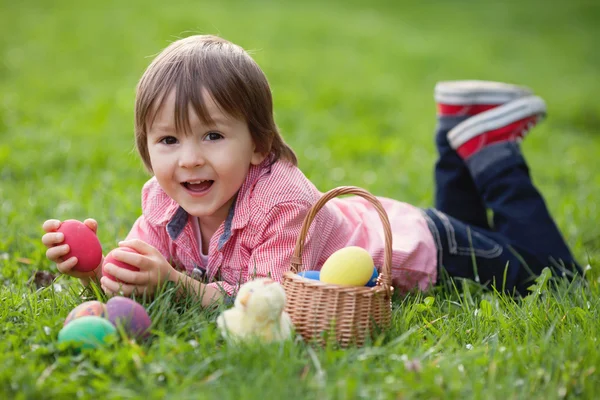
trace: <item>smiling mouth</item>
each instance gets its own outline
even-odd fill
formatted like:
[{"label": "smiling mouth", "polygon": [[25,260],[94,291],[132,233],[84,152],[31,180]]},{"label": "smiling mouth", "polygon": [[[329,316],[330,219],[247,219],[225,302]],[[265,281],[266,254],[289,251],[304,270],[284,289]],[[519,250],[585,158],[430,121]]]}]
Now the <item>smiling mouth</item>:
[{"label": "smiling mouth", "polygon": [[195,193],[201,193],[206,191],[211,187],[214,182],[213,180],[198,180],[200,181],[195,181],[183,182],[182,185],[188,190]]}]

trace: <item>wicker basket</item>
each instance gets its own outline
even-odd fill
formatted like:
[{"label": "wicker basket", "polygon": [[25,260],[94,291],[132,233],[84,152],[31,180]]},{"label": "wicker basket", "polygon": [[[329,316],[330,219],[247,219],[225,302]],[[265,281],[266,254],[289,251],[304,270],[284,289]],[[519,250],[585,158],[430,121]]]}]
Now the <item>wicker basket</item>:
[{"label": "wicker basket", "polygon": [[[284,273],[283,284],[287,297],[286,309],[298,331],[306,341],[315,341],[322,345],[333,339],[343,348],[350,345],[363,346],[368,335],[372,335],[376,330],[388,327],[391,319],[391,297],[393,289],[391,285],[392,236],[388,216],[377,198],[362,188],[350,186],[343,186],[331,190],[324,194],[310,210],[306,216],[291,259],[291,271]],[[311,223],[319,210],[332,198],[348,194],[358,195],[369,201],[377,210],[384,228],[385,243],[383,268],[380,272],[377,284],[373,287],[354,287],[329,284],[300,277],[296,273],[310,268],[302,268],[302,253],[305,239]]]}]

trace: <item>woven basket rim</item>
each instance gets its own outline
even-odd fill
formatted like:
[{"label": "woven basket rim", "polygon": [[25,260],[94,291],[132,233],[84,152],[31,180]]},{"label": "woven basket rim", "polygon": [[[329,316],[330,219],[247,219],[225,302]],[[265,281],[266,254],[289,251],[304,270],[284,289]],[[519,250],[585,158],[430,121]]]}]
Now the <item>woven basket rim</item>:
[{"label": "woven basket rim", "polygon": [[301,284],[306,287],[318,289],[323,289],[334,290],[339,292],[363,294],[370,294],[368,293],[376,294],[380,292],[385,291],[385,287],[381,285],[376,285],[371,287],[363,286],[340,285],[328,283],[316,280],[305,278],[291,271],[289,271],[284,274],[284,278],[291,280],[295,284]]},{"label": "woven basket rim", "polygon": [[[330,200],[338,196],[350,194],[356,195],[364,198],[375,208],[378,213],[383,227],[385,244],[384,249],[384,259],[376,286],[374,287],[383,287],[390,297],[393,291],[391,277],[392,247],[392,236],[391,227],[388,216],[380,201],[373,195],[366,190],[362,188],[354,186],[341,186],[330,190],[323,194],[319,199],[309,210],[304,219],[302,227],[297,239],[293,254],[291,258],[291,272],[296,274],[301,271],[309,270],[309,268],[303,269],[302,254],[305,239],[311,224],[319,210]],[[335,285],[331,288],[346,289],[344,286]],[[327,287],[325,286],[315,285],[317,287]],[[300,283],[298,280],[294,282]]]}]

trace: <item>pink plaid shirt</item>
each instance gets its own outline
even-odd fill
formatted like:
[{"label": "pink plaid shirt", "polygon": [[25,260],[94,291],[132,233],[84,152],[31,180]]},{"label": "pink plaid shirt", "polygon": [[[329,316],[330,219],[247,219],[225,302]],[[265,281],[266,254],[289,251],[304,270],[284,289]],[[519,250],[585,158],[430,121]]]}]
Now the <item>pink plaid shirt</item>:
[{"label": "pink plaid shirt", "polygon": [[[155,178],[151,178],[144,186],[142,192],[142,214],[135,223],[127,238],[138,238],[154,246],[177,268],[191,275],[200,272],[210,281],[209,285],[217,285],[232,296],[241,284],[256,277],[269,276],[281,282],[284,273],[290,270],[290,260],[306,214],[310,208],[322,195],[297,167],[283,161],[279,161],[270,166],[266,163],[251,167],[247,177],[227,218],[210,239],[207,265],[202,262],[199,242],[194,232],[193,218],[162,190]],[[305,269],[318,269],[333,252],[345,246],[359,246],[368,250],[379,270],[383,262],[384,236],[381,222],[375,208],[366,200],[357,196],[332,199],[318,212],[306,238],[302,259]],[[433,237],[421,210],[411,205],[394,200],[378,197],[389,216],[393,235],[392,280],[394,286],[402,292],[417,288],[425,290],[437,280],[437,252]]]}]

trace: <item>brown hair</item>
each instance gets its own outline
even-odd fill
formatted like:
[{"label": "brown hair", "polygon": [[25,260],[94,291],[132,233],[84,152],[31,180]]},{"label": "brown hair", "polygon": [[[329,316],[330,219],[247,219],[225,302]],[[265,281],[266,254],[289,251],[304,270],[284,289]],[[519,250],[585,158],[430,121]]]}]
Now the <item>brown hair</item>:
[{"label": "brown hair", "polygon": [[188,109],[189,104],[205,124],[212,122],[204,104],[202,89],[206,89],[223,112],[246,121],[257,151],[269,157],[271,163],[283,158],[297,166],[297,158],[293,151],[283,140],[274,121],[272,95],[265,75],[257,64],[244,49],[224,39],[210,35],[196,35],[175,41],[162,51],[152,62],[145,71],[138,84],[135,106],[135,133],[137,149],[147,169],[152,171],[147,144],[147,133],[155,115],[170,91],[174,89],[176,93],[175,116],[176,131],[190,132]]}]

